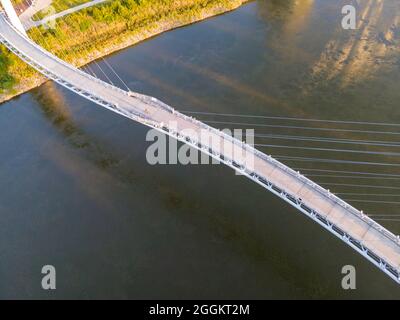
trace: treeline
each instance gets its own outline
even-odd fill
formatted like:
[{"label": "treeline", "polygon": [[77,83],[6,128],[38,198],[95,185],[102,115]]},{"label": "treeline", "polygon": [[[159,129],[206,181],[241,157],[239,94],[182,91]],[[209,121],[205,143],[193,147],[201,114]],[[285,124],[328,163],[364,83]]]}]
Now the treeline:
[{"label": "treeline", "polygon": [[[129,39],[144,39],[154,31],[160,31],[169,29],[201,19],[206,15],[221,13],[234,8],[241,4],[245,0],[113,0],[94,7],[87,8],[57,20],[53,29],[42,26],[30,30],[29,35],[34,41],[63,59],[77,65],[82,65],[102,55],[120,48],[123,43],[134,43]],[[7,69],[2,70],[6,79],[11,76],[13,83],[21,81],[20,71],[25,75],[32,73],[31,69],[25,66],[16,58],[8,56],[8,63],[18,67],[18,73],[11,72],[7,73]],[[11,82],[0,82],[0,90],[8,90]]]}]

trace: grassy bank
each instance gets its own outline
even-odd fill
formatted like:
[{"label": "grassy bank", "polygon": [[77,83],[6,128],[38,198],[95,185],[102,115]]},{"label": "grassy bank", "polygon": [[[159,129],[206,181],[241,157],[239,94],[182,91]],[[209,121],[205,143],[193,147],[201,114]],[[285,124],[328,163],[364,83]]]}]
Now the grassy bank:
[{"label": "grassy bank", "polygon": [[[102,56],[118,50],[165,31],[195,22],[236,8],[248,0],[115,0],[95,7],[87,8],[58,20],[54,29],[46,29],[42,27],[31,29],[28,34],[32,39],[48,50],[65,60],[77,66],[83,65]],[[0,102],[4,101],[43,83],[45,79],[20,60],[7,52],[0,46],[1,53],[0,66]]]},{"label": "grassy bank", "polygon": [[40,20],[51,14],[57,13],[68,9],[85,3],[90,1],[92,0],[53,0],[51,4],[51,7],[55,10],[50,13],[50,11],[46,8],[38,12],[33,16],[33,20],[36,21]]}]

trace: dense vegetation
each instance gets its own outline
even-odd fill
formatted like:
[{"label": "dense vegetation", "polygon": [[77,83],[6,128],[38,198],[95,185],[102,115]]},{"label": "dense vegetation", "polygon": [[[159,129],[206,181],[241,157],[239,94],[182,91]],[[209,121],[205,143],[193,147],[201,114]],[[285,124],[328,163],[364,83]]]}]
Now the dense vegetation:
[{"label": "dense vegetation", "polygon": [[11,89],[15,83],[15,79],[9,74],[9,70],[11,66],[14,62],[15,61],[9,51],[7,51],[5,47],[0,47],[0,88],[5,89]]},{"label": "dense vegetation", "polygon": [[[236,7],[241,4],[244,0],[115,0],[93,7],[84,9],[58,20],[54,28],[39,27],[30,30],[29,35],[33,40],[60,57],[76,65],[82,65],[98,57],[143,39],[153,34],[198,20],[204,17],[223,12]],[[0,91],[9,90],[11,84],[29,80],[34,71],[16,58],[7,54],[5,61],[5,67],[2,71],[5,81],[0,83]],[[14,67],[9,68],[10,64]]]}]

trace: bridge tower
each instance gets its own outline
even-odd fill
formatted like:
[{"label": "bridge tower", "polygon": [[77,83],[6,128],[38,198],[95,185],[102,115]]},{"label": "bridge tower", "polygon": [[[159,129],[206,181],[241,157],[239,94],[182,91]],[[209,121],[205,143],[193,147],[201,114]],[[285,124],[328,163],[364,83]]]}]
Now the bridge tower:
[{"label": "bridge tower", "polygon": [[11,22],[14,27],[24,35],[27,37],[27,35],[23,26],[11,2],[11,0],[0,0],[1,4],[5,11],[7,16]]}]

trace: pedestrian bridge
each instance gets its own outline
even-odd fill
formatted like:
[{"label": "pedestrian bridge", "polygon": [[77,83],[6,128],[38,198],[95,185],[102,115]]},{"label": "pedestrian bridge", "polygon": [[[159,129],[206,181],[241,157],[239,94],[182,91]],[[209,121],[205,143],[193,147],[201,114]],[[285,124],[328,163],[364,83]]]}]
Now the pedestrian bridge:
[{"label": "pedestrian bridge", "polygon": [[[0,14],[0,41],[11,51],[48,78],[53,80],[62,86],[91,101],[114,112],[162,132],[203,152],[223,163],[268,190],[296,208],[305,215],[333,234],[363,256],[398,283],[400,283],[400,238],[358,210],[314,182],[271,157],[255,149],[251,146],[201,122],[176,111],[171,107],[152,97],[125,91],[100,80],[80,70],[49,53],[29,39],[22,32],[15,28],[4,14]],[[211,138],[209,143],[199,139],[201,131],[208,131]],[[234,151],[225,153],[221,148],[223,144],[224,150]],[[248,159],[252,160],[250,165]]]}]

